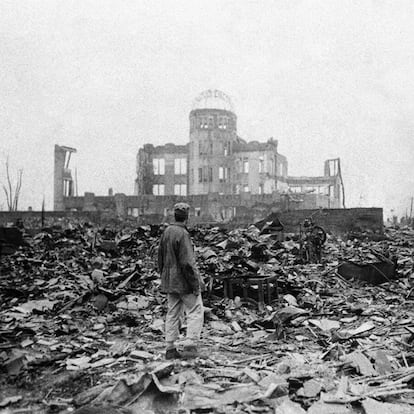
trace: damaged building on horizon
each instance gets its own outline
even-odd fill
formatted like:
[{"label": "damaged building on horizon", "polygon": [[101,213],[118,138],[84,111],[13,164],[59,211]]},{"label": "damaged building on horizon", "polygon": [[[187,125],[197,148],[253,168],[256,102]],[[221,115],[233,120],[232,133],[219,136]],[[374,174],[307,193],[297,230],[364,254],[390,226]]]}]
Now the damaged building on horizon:
[{"label": "damaged building on horizon", "polygon": [[[209,90],[204,92],[195,100],[189,116],[189,142],[185,145],[177,145],[170,143],[160,146],[145,144],[137,153],[137,177],[135,183],[135,195],[176,196],[186,196],[216,193],[220,195],[237,195],[241,193],[249,193],[253,195],[260,195],[277,193],[286,195],[291,194],[313,195],[314,201],[303,200],[302,208],[341,208],[344,204],[344,193],[339,158],[325,161],[324,176],[314,177],[292,177],[288,175],[288,162],[286,157],[278,152],[278,141],[272,138],[264,142],[252,141],[248,142],[237,135],[237,118],[230,98],[221,91]],[[299,201],[299,197],[292,197]]]},{"label": "damaged building on horizon", "polygon": [[[192,206],[193,216],[201,221],[228,221],[237,217],[250,215],[256,218],[270,211],[286,211],[323,208],[333,209],[344,208],[344,191],[339,158],[325,161],[324,174],[316,177],[293,177],[288,175],[288,159],[278,151],[278,141],[272,138],[264,142],[243,140],[237,133],[237,119],[231,99],[221,91],[209,90],[200,94],[195,100],[189,116],[189,142],[183,146],[170,143],[159,146],[146,144],[138,150],[134,195],[119,194],[104,196],[95,196],[92,192],[80,197],[60,191],[62,175],[57,171],[55,154],[55,210],[98,211],[116,211],[118,215],[139,217],[150,216],[161,218],[167,216],[176,201],[186,201]],[[61,168],[67,171],[68,165],[62,164]]]}]

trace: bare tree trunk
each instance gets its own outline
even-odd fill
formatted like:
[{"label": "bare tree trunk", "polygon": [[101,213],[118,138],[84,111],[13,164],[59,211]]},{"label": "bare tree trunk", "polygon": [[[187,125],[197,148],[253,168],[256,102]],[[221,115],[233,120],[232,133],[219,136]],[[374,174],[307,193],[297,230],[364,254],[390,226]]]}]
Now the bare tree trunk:
[{"label": "bare tree trunk", "polygon": [[23,171],[21,168],[19,171],[18,169],[18,175],[15,190],[13,202],[13,211],[17,211],[18,209],[18,204],[20,193],[22,181],[22,177]]},{"label": "bare tree trunk", "polygon": [[9,199],[9,194],[7,189],[5,185],[2,186],[6,196],[7,207],[10,212]]},{"label": "bare tree trunk", "polygon": [[23,171],[22,169],[18,170],[17,181],[13,192],[13,188],[12,181],[10,177],[9,162],[9,156],[6,159],[5,165],[7,184],[7,186],[3,184],[2,186],[6,197],[7,206],[9,211],[17,211],[20,194],[21,187],[22,183],[22,177]]},{"label": "bare tree trunk", "polygon": [[3,188],[6,195],[7,206],[9,211],[12,211],[12,188],[9,171],[9,157],[7,157],[6,160],[5,165],[7,182],[8,186],[3,185]]}]

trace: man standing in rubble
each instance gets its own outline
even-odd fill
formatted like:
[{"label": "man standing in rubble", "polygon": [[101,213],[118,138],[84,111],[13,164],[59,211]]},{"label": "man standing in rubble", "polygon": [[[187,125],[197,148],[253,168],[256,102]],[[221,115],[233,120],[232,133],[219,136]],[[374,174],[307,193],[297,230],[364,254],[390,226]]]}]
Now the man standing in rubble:
[{"label": "man standing in rubble", "polygon": [[[201,334],[204,317],[204,312],[201,293],[202,282],[195,262],[194,249],[186,225],[190,207],[185,203],[179,203],[174,206],[175,222],[167,227],[161,237],[158,254],[158,265],[161,278],[161,291],[167,294],[168,306],[165,325],[166,347],[166,359],[185,358],[194,358],[199,355],[197,345]],[[180,320],[185,311],[187,318],[187,334],[183,352],[179,353],[176,348],[176,342],[179,336]]]}]

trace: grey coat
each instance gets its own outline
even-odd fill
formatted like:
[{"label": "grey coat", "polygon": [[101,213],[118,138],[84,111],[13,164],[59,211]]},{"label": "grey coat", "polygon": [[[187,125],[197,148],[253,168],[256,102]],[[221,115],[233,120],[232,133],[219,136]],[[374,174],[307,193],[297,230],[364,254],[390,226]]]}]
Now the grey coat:
[{"label": "grey coat", "polygon": [[188,232],[184,223],[176,222],[165,229],[160,241],[158,253],[158,269],[161,276],[161,291],[165,293],[177,293],[179,294],[200,293],[200,283],[199,274],[196,266],[193,246]]}]

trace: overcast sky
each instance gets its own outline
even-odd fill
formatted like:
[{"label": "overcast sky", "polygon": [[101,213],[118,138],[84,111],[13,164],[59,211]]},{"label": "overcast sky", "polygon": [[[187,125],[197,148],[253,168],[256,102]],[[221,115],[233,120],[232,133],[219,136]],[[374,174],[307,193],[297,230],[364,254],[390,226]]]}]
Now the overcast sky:
[{"label": "overcast sky", "polygon": [[[79,193],[90,191],[104,195],[111,186],[115,192],[133,193],[136,153],[142,144],[187,143],[189,134],[188,115],[194,98],[204,89],[220,89],[232,97],[238,119],[238,134],[246,140],[267,140],[270,136],[279,140],[279,151],[288,157],[290,175],[322,175],[324,159],[341,157],[348,206],[383,206],[386,217],[392,209],[404,215],[414,192],[414,2],[393,0],[321,1],[290,0],[186,1],[32,1],[0,0],[0,153],[2,160],[9,153],[12,168],[24,168],[21,207],[39,209],[44,195],[49,209],[53,204],[53,152],[55,143],[78,148],[71,168],[77,167]],[[0,207],[7,208],[1,193]],[[1,168],[0,181],[5,178]]]}]

